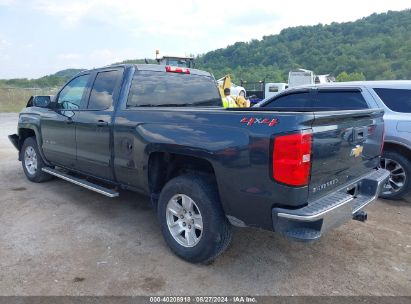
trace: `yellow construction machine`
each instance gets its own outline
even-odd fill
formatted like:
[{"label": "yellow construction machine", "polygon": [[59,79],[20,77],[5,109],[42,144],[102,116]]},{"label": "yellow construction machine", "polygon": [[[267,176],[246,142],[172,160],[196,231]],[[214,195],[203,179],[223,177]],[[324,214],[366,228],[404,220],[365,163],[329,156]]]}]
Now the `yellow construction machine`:
[{"label": "yellow construction machine", "polygon": [[[217,79],[219,91],[222,99],[225,98],[224,91],[224,89],[229,88],[231,92],[233,86],[231,81],[231,77],[229,74],[223,77],[218,80]],[[245,94],[241,94],[241,91],[239,95],[231,95],[234,99],[238,107],[244,108],[245,107],[250,107],[250,101],[245,98]],[[233,94],[233,92],[230,93]]]}]

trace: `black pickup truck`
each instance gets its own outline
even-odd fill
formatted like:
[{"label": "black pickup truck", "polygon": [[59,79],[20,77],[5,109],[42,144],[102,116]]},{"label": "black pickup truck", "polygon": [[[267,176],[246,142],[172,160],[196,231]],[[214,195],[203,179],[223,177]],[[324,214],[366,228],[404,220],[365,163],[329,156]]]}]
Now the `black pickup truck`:
[{"label": "black pickup truck", "polygon": [[306,241],[318,239],[322,233],[351,219],[365,220],[367,214],[361,209],[376,198],[389,174],[386,170],[378,169],[383,137],[383,111],[379,109],[349,109],[330,111],[319,108],[303,109],[275,108],[224,109],[213,75],[203,71],[178,67],[154,65],[117,65],[82,72],[69,81],[54,97],[38,96],[31,98],[19,117],[18,133],[8,136],[18,150],[23,169],[28,179],[34,182],[43,182],[55,176],[111,197],[119,196],[119,189],[126,189],[146,194],[157,212],[165,240],[177,255],[191,262],[208,262],[226,249],[231,239],[231,225],[256,227],[278,232],[289,238]]}]

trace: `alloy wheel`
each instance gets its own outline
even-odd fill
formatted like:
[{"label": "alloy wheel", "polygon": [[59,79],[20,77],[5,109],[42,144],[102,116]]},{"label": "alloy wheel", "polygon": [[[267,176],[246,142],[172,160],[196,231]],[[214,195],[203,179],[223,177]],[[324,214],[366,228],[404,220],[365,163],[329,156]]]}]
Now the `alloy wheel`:
[{"label": "alloy wheel", "polygon": [[27,171],[30,175],[35,175],[37,171],[37,156],[36,152],[32,146],[27,146],[27,147],[24,152],[24,161],[25,167]]},{"label": "alloy wheel", "polygon": [[406,174],[404,169],[399,163],[394,160],[387,158],[381,158],[381,167],[384,169],[388,170],[390,172],[390,176],[388,180],[384,186],[382,192],[384,195],[388,195],[396,193],[400,191],[404,186],[406,182]]},{"label": "alloy wheel", "polygon": [[188,196],[184,194],[175,194],[169,201],[167,205],[166,212],[167,225],[170,233],[179,244],[185,247],[193,247],[197,245],[201,238],[203,233],[203,222],[201,213],[196,203]]}]

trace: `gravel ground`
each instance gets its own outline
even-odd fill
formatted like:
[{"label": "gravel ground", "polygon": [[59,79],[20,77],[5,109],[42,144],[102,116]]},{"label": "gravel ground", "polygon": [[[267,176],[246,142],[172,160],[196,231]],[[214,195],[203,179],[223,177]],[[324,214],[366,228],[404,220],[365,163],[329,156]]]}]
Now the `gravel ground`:
[{"label": "gravel ground", "polygon": [[130,192],[121,192],[120,198],[111,199],[58,179],[40,184],[31,183],[25,178],[14,148],[5,136],[16,131],[17,114],[0,114],[0,295],[238,295],[411,295],[411,198],[399,202],[379,200],[367,208],[369,219],[366,223],[352,221],[325,235],[321,240],[311,243],[298,243],[289,241],[269,232],[252,229],[235,229],[232,245],[224,255],[208,266],[193,265],[180,260],[171,253],[162,238],[156,216],[150,208],[148,199]]}]

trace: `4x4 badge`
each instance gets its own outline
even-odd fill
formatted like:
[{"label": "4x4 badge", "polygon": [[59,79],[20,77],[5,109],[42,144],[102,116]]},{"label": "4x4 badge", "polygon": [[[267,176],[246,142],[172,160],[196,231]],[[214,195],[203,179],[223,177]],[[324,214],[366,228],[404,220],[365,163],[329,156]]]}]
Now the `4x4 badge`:
[{"label": "4x4 badge", "polygon": [[249,118],[245,117],[239,122],[244,123],[246,123],[248,127],[254,124],[266,124],[271,127],[276,125],[280,122],[277,121],[279,120],[275,118],[271,119],[267,118],[255,118],[253,117]]}]

